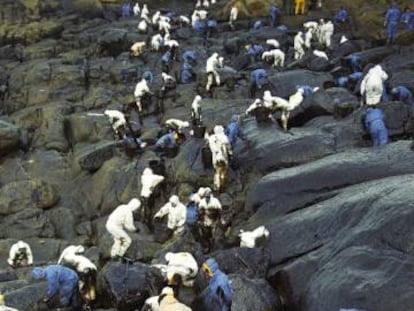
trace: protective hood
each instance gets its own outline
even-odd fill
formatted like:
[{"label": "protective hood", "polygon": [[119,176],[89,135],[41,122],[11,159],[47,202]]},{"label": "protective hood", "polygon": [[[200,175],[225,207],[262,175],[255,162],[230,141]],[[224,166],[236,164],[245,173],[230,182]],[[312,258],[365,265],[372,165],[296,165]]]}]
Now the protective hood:
[{"label": "protective hood", "polygon": [[179,197],[175,195],[174,195],[170,197],[169,202],[176,205],[179,203]]},{"label": "protective hood", "polygon": [[224,129],[223,126],[217,125],[214,127],[214,133],[217,134],[222,134],[224,133]]},{"label": "protective hood", "polygon": [[139,200],[140,199],[134,198],[133,199],[132,198],[128,204],[128,208],[132,211],[133,211],[137,210],[140,206],[141,204]]},{"label": "protective hood", "polygon": [[219,267],[215,259],[214,258],[210,258],[203,264],[202,268],[211,278],[214,274],[219,268]]},{"label": "protective hood", "polygon": [[39,279],[44,277],[45,275],[45,271],[44,269],[39,267],[35,267],[32,272],[31,275],[34,279]]},{"label": "protective hood", "polygon": [[231,123],[238,122],[238,115],[233,115],[231,118],[231,122],[230,120]]},{"label": "protective hood", "polygon": [[153,172],[151,168],[145,168],[142,174],[143,175],[152,175],[153,173]]},{"label": "protective hood", "polygon": [[85,252],[85,248],[81,245],[77,245],[79,246],[76,246],[75,253],[79,254],[83,254]]}]

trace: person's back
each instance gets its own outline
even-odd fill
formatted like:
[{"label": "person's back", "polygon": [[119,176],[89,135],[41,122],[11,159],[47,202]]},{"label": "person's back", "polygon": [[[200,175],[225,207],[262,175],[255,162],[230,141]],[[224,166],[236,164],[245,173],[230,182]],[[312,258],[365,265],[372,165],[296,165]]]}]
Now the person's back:
[{"label": "person's back", "polygon": [[384,115],[381,109],[371,107],[367,109],[365,120],[365,126],[369,131],[371,135],[373,142],[373,146],[379,146],[384,145],[388,143],[388,132],[384,122]]}]

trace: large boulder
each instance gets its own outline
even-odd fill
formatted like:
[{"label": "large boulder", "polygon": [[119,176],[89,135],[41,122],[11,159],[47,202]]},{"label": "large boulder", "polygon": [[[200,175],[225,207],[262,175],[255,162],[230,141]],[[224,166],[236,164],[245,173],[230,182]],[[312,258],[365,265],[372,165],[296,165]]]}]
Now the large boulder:
[{"label": "large boulder", "polygon": [[249,208],[255,209],[264,207],[274,215],[282,215],[303,207],[332,195],[332,190],[346,186],[389,176],[414,172],[409,163],[414,160],[414,154],[410,148],[410,141],[400,141],[388,145],[381,149],[370,148],[348,151],[332,155],[310,163],[268,174],[259,181],[248,195],[247,204]]},{"label": "large boulder", "polygon": [[19,144],[19,128],[12,124],[4,121],[0,120],[0,156],[2,156],[8,153],[17,149]]},{"label": "large boulder", "polygon": [[114,307],[120,310],[130,311],[140,309],[148,297],[159,294],[163,286],[163,278],[158,269],[152,268],[144,264],[137,262],[129,265],[124,263],[116,262],[108,262],[98,274],[98,291],[101,295],[103,304],[106,308]]},{"label": "large boulder", "polygon": [[59,201],[59,195],[53,185],[51,185],[39,179],[32,179],[28,180],[23,180],[9,183],[0,188],[0,196],[2,199],[0,202],[0,215],[9,215],[21,211],[26,208],[32,208],[33,206],[38,208],[45,209],[52,207]]}]

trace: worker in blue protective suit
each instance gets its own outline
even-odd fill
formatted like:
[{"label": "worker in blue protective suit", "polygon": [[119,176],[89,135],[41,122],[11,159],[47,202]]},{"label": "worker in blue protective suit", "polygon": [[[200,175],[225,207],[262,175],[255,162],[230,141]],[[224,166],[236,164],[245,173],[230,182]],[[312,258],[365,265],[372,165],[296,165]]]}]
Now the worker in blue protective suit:
[{"label": "worker in blue protective suit", "polygon": [[385,17],[385,21],[384,24],[387,28],[387,44],[393,44],[395,41],[397,30],[398,24],[400,20],[401,13],[397,6],[394,3],[388,10]]},{"label": "worker in blue protective suit", "polygon": [[337,78],[337,85],[340,87],[345,87],[349,89],[351,89],[362,79],[363,75],[363,73],[361,72],[355,72],[351,74],[350,74],[347,76],[342,76]]},{"label": "worker in blue protective suit", "polygon": [[263,46],[259,44],[253,44],[253,43],[247,46],[246,47],[247,51],[246,55],[250,57],[253,60],[260,60],[264,50]]},{"label": "worker in blue protective suit", "polygon": [[404,24],[406,29],[414,29],[414,11],[409,9],[410,8],[406,8],[401,16],[401,18],[400,20],[402,24]]},{"label": "worker in blue protective suit", "polygon": [[352,72],[358,72],[362,71],[361,62],[361,57],[355,54],[351,54],[346,57],[352,70]]},{"label": "worker in blue protective suit", "polygon": [[277,22],[277,18],[279,14],[279,10],[276,5],[272,5],[269,10],[270,25],[273,27],[275,26]]},{"label": "worker in blue protective suit", "polygon": [[407,88],[403,86],[397,86],[392,89],[391,93],[393,96],[393,97],[407,105],[413,105],[413,96],[410,90]]},{"label": "worker in blue protective suit", "polygon": [[347,11],[342,5],[337,13],[334,18],[334,21],[336,24],[341,23],[345,23],[348,15]]},{"label": "worker in blue protective suit", "polygon": [[145,71],[142,75],[142,79],[145,79],[149,85],[150,84],[153,82],[154,78],[153,73],[150,71],[149,70]]},{"label": "worker in blue protective suit", "polygon": [[199,33],[204,33],[206,30],[206,24],[204,20],[198,20],[194,22],[193,27],[194,30]]},{"label": "worker in blue protective suit", "polygon": [[225,131],[226,136],[227,136],[232,147],[233,149],[238,139],[239,138],[245,141],[245,137],[239,125],[239,118],[237,115],[233,115],[230,122],[226,128]]},{"label": "worker in blue protective suit", "polygon": [[266,71],[263,69],[259,68],[251,72],[250,77],[250,94],[251,98],[254,98],[257,90],[262,88],[267,82],[267,76],[268,78]]},{"label": "worker in blue protective suit", "polygon": [[260,20],[258,20],[254,22],[252,26],[253,31],[254,30],[258,30],[262,28],[264,26],[262,21]]},{"label": "worker in blue protective suit", "polygon": [[168,50],[162,55],[161,60],[162,67],[162,71],[168,73],[170,69],[170,65],[172,58],[172,54],[170,50]]},{"label": "worker in blue protective suit", "polygon": [[178,143],[179,137],[178,133],[174,131],[167,133],[162,136],[157,140],[155,145],[157,151],[166,151],[175,149],[178,147]]},{"label": "worker in blue protective suit", "polygon": [[319,90],[319,87],[312,87],[309,85],[296,85],[295,87],[296,91],[300,89],[304,90],[303,91],[303,96],[306,97],[310,96],[311,95],[318,90]]},{"label": "worker in blue protective suit", "polygon": [[180,83],[182,84],[186,84],[191,83],[195,80],[195,76],[191,65],[187,62],[184,62],[184,63],[181,68],[180,79]]},{"label": "worker in blue protective suit", "polygon": [[202,265],[202,269],[206,274],[209,279],[209,283],[207,291],[204,297],[203,303],[205,307],[205,310],[211,310],[230,311],[231,309],[233,295],[233,291],[231,287],[230,282],[226,274],[221,271],[215,259],[210,258]]},{"label": "worker in blue protective suit", "polygon": [[186,62],[191,64],[195,64],[197,59],[197,55],[196,51],[192,50],[185,50],[182,55],[182,59]]},{"label": "worker in blue protective suit", "polygon": [[129,17],[131,14],[131,8],[129,3],[124,3],[122,6],[122,10],[121,14],[122,12],[122,17]]},{"label": "worker in blue protective suit", "polygon": [[75,310],[81,310],[82,308],[81,303],[79,297],[78,287],[78,283],[79,279],[77,273],[73,270],[68,268],[61,265],[50,265],[45,268],[35,267],[32,272],[32,277],[36,279],[46,279],[47,283],[47,290],[46,297],[42,300],[46,302],[50,301],[57,293],[59,296],[59,302],[62,307],[66,307],[71,306]]},{"label": "worker in blue protective suit", "polygon": [[384,115],[381,109],[369,107],[366,112],[365,120],[364,123],[366,128],[369,132],[373,141],[373,146],[379,146],[384,145],[388,143],[388,134],[387,129],[384,122]]},{"label": "worker in blue protective suit", "polygon": [[209,18],[207,21],[207,38],[209,38],[213,33],[217,32],[217,27],[218,25],[216,20],[212,18]]}]

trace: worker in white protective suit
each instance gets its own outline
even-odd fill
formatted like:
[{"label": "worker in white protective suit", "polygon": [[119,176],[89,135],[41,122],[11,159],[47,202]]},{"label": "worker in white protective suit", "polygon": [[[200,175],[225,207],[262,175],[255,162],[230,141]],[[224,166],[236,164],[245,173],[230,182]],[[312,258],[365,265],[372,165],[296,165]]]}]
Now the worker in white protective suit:
[{"label": "worker in white protective suit", "polygon": [[148,84],[147,80],[143,78],[137,84],[135,88],[134,95],[136,100],[136,104],[138,108],[138,111],[141,112],[143,111],[142,101],[143,97],[149,94],[150,95],[152,95],[152,93],[148,85]]},{"label": "worker in white protective suit", "polygon": [[143,54],[146,44],[146,42],[142,41],[140,42],[136,42],[132,45],[130,49],[132,56],[137,57],[138,57]]},{"label": "worker in white protective suit", "polygon": [[266,43],[270,48],[271,46],[271,49],[276,49],[280,48],[280,42],[279,44],[278,40],[274,39],[268,39],[267,38]]},{"label": "worker in white protective suit", "polygon": [[[198,272],[198,265],[194,257],[190,253],[186,252],[180,252],[176,253],[168,252],[165,256],[165,260],[167,261],[167,265],[162,265],[158,264],[154,266],[160,269],[162,274],[167,280],[169,286],[180,286],[181,284],[187,287],[192,287]],[[177,280],[179,284],[173,284],[177,282]],[[179,276],[177,279],[177,275]]]},{"label": "worker in white protective suit", "polygon": [[152,50],[157,51],[161,50],[160,49],[163,45],[164,40],[162,35],[161,34],[157,34],[153,36],[152,35],[151,42],[151,46]]},{"label": "worker in white protective suit", "polygon": [[151,227],[151,218],[153,207],[153,193],[155,189],[160,183],[164,181],[165,177],[161,175],[154,174],[152,168],[145,168],[141,176],[141,198],[143,202],[143,207],[141,212],[141,216],[146,223]]},{"label": "worker in white protective suit", "polygon": [[149,17],[149,13],[150,13],[148,8],[147,5],[148,4],[144,4],[141,11],[141,15],[140,17],[144,19],[147,19],[148,21]]},{"label": "worker in white protective suit", "polygon": [[314,31],[313,29],[308,29],[305,34],[304,46],[308,49],[310,49]]},{"label": "worker in white protective suit", "polygon": [[309,21],[304,23],[303,22],[303,26],[305,30],[313,29],[313,31],[316,31],[319,25],[318,26],[318,22],[314,21]]},{"label": "worker in white protective suit", "polygon": [[206,90],[209,91],[214,82],[217,86],[220,86],[220,77],[217,70],[220,66],[220,62],[219,58],[218,53],[214,53],[207,60],[206,65],[207,81]]},{"label": "worker in white protective suit", "polygon": [[258,227],[252,231],[248,231],[240,230],[239,236],[240,238],[240,247],[243,248],[252,248],[256,247],[256,243],[257,239],[264,238],[268,238],[269,234],[269,231],[264,227],[266,226],[260,226]]},{"label": "worker in white protective suit", "polygon": [[233,155],[231,146],[227,136],[225,135],[223,126],[215,126],[214,130],[214,134],[208,137],[208,145],[210,149],[212,156],[212,164],[215,171],[214,176],[214,190],[219,191],[223,190],[227,179],[229,163],[230,163],[232,155]]},{"label": "worker in white protective suit", "polygon": [[273,60],[272,68],[273,67],[282,67],[284,66],[285,58],[285,54],[282,50],[278,49],[271,49],[273,50],[263,52],[262,56],[262,60],[264,60],[268,61]]},{"label": "worker in white protective suit", "polygon": [[183,121],[179,119],[171,118],[169,119],[168,119],[164,122],[164,126],[169,130],[175,131],[178,133],[182,133],[184,128],[188,128],[190,125],[191,124],[187,121]]},{"label": "worker in white protective suit", "polygon": [[230,11],[229,22],[230,27],[233,29],[234,29],[234,25],[233,23],[237,20],[238,16],[238,8],[235,6],[233,6]]},{"label": "worker in white protective suit", "polygon": [[167,227],[176,235],[180,234],[184,231],[184,227],[186,219],[186,206],[180,202],[178,196],[173,195],[165,205],[161,207],[161,209],[154,215],[154,219],[156,218],[160,218],[164,216],[168,215]]},{"label": "worker in white protective suit", "polygon": [[167,20],[163,19],[159,19],[158,24],[158,28],[161,33],[164,32],[164,34],[170,33],[171,25]]},{"label": "worker in white protective suit", "polygon": [[29,266],[33,264],[33,255],[30,246],[25,242],[21,240],[12,245],[10,249],[9,254],[7,261],[10,266],[14,268]]},{"label": "worker in white protective suit", "polygon": [[116,136],[119,136],[119,138],[123,138],[120,132],[120,129],[122,133],[126,126],[126,122],[125,115],[121,112],[117,110],[108,110],[108,109],[104,111],[104,114],[108,117],[113,130]]},{"label": "worker in white protective suit", "polygon": [[328,61],[329,60],[327,54],[323,51],[321,51],[316,49],[311,53],[317,57],[323,58]]},{"label": "worker in white protective suit", "polygon": [[332,22],[330,21],[328,21],[320,26],[320,43],[328,48],[332,47],[331,46],[331,41],[334,31],[334,26]]},{"label": "worker in white protective suit", "polygon": [[384,83],[388,78],[387,73],[382,69],[381,65],[376,65],[375,67],[371,68],[363,79],[361,83],[360,90],[361,95],[365,100],[366,105],[371,106],[377,105],[381,100],[384,90]]},{"label": "worker in white protective suit", "polygon": [[136,17],[137,16],[140,14],[141,10],[138,2],[137,1],[133,7],[133,13]]},{"label": "worker in white protective suit", "polygon": [[260,99],[256,98],[254,102],[246,109],[245,114],[247,116],[251,114],[254,114],[257,122],[266,122],[270,121],[275,122],[275,121],[272,114],[273,105],[270,103],[270,106],[266,106],[269,102],[265,102]]},{"label": "worker in white protective suit", "polygon": [[141,19],[137,26],[137,30],[138,29],[140,33],[147,33],[148,29],[148,23],[146,19]]},{"label": "worker in white protective suit", "polygon": [[111,249],[111,257],[116,258],[123,257],[125,253],[129,247],[132,241],[131,239],[125,230],[132,232],[136,231],[134,224],[133,212],[137,210],[141,205],[140,200],[133,198],[128,204],[124,204],[120,205],[110,214],[106,223],[106,228],[108,232],[113,236],[114,243]]},{"label": "worker in white protective suit", "polygon": [[57,263],[63,265],[67,266],[78,272],[79,278],[79,288],[81,295],[84,299],[84,300],[90,304],[92,302],[96,299],[96,285],[97,267],[93,262],[83,255],[85,251],[84,247],[81,245],[70,245],[64,249]]},{"label": "worker in white protective suit", "polygon": [[295,60],[299,60],[302,59],[305,53],[304,48],[303,50],[304,41],[302,37],[303,34],[300,30],[294,38],[294,58]]},{"label": "worker in white protective suit", "polygon": [[204,197],[201,200],[199,204],[199,225],[198,227],[200,231],[199,235],[201,239],[201,243],[203,247],[205,252],[211,251],[214,245],[214,235],[216,227],[221,215],[222,207],[220,201],[215,197],[214,197],[210,188],[206,188]]},{"label": "worker in white protective suit", "polygon": [[156,13],[154,13],[151,19],[153,25],[156,25],[160,19],[161,13],[160,11],[156,11]]},{"label": "worker in white protective suit", "polygon": [[201,111],[201,102],[202,98],[200,95],[196,95],[191,105],[191,116],[193,125],[197,125],[201,124],[202,120]]},{"label": "worker in white protective suit", "polygon": [[291,112],[302,103],[304,98],[303,94],[304,92],[302,88],[299,88],[296,93],[292,94],[289,98],[289,100],[279,97],[271,95],[270,91],[265,91],[263,98],[264,102],[267,102],[267,105],[272,105],[274,110],[281,110],[282,112],[281,118],[283,130],[287,131],[288,120]]}]

